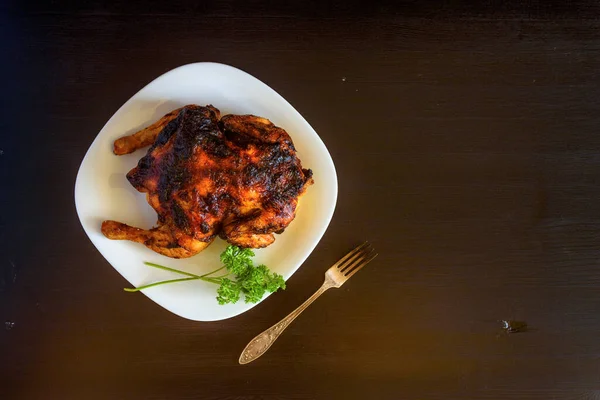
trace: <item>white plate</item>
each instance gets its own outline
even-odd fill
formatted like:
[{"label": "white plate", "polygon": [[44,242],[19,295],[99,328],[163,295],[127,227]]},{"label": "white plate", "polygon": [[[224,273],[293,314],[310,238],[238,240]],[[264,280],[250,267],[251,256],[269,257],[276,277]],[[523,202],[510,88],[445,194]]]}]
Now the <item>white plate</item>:
[{"label": "white plate", "polygon": [[[219,255],[227,244],[218,238],[204,251],[190,259],[177,260],[160,255],[139,244],[127,241],[115,241],[105,238],[100,231],[101,222],[106,219],[116,220],[136,227],[149,228],[156,224],[157,214],[147,203],[144,195],[136,191],[124,176],[148,150],[143,148],[130,155],[116,156],[111,151],[115,139],[134,132],[157,120],[169,111],[187,104],[214,105],[223,114],[253,114],[265,117],[288,132],[293,140],[304,168],[311,168],[314,173],[314,183],[300,200],[295,219],[282,235],[276,235],[276,242],[266,249],[256,250],[255,260],[288,279],[307,258],[326,230],[334,211],[337,195],[337,179],[334,164],[324,144],[310,125],[290,104],[271,88],[249,74],[230,66],[214,63],[195,63],[179,67],[164,74],[150,83],[131,98],[113,115],[94,140],[81,163],[75,186],[75,203],[80,220],[88,237],[110,264],[134,286],[138,286],[180,276],[143,265],[144,260],[196,273],[206,273],[219,267]],[[146,296],[173,313],[192,320],[205,321],[219,320],[235,316],[252,308],[256,304],[247,304],[241,299],[237,304],[219,305],[215,299],[217,285],[201,281],[190,281],[154,287],[143,291]]]}]

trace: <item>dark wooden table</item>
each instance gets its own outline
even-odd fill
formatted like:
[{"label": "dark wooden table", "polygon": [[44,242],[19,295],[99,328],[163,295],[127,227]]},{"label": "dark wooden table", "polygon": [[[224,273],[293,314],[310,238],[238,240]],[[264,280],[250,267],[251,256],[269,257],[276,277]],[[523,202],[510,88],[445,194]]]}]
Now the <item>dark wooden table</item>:
[{"label": "dark wooden table", "polygon": [[[595,399],[600,397],[600,11],[595,2],[521,6],[516,2],[494,8],[442,3],[311,2],[297,5],[217,2],[79,2],[13,1],[0,5],[0,33],[2,102],[0,124],[0,398],[15,399]],[[327,144],[339,172],[339,199],[333,221],[318,247],[288,283],[288,289],[235,319],[199,324],[173,315],[143,297],[123,293],[124,279],[104,260],[84,234],[74,210],[73,189],[77,169],[91,141],[114,111],[142,86],[169,69],[195,61],[218,61],[244,69],[276,89],[306,117]],[[264,357],[246,367],[237,364],[238,355],[249,339],[288,313],[318,287],[328,266],[364,238],[371,240],[381,256],[340,290],[328,293],[299,318]],[[528,322],[529,332],[499,335],[502,319]]]}]

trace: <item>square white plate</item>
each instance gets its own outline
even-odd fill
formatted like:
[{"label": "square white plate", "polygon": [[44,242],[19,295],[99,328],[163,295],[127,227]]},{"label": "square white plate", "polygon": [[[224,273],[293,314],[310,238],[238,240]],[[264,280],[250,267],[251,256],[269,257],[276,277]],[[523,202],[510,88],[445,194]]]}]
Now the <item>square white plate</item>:
[{"label": "square white plate", "polygon": [[[268,118],[277,125],[287,130],[293,140],[304,168],[311,168],[314,173],[314,183],[300,200],[295,219],[282,235],[276,235],[276,240],[271,246],[256,251],[255,261],[264,264],[287,279],[296,271],[309,255],[324,233],[334,212],[337,196],[337,179],[334,164],[322,140],[307,122],[288,102],[272,89],[254,77],[234,67],[216,63],[193,63],[176,68],[155,79],[131,98],[111,117],[90,146],[80,166],[75,185],[75,202],[79,218],[88,237],[110,264],[135,287],[160,280],[178,278],[175,274],[145,266],[144,260],[199,274],[219,268],[219,255],[227,244],[218,238],[206,250],[188,259],[177,260],[160,255],[139,244],[127,241],[115,241],[105,238],[100,231],[102,221],[108,219],[147,229],[156,224],[157,214],[147,203],[144,194],[137,192],[128,182],[125,175],[148,150],[143,148],[130,155],[117,156],[112,153],[114,139],[133,133],[157,120],[169,111],[187,104],[214,105],[223,114],[252,114]],[[217,285],[201,281],[189,281],[150,288],[142,292],[155,302],[173,313],[192,320],[205,321],[219,320],[235,316],[251,308],[256,304],[247,304],[241,299],[237,304],[219,305],[216,300]],[[123,289],[116,286],[115,291]]]}]

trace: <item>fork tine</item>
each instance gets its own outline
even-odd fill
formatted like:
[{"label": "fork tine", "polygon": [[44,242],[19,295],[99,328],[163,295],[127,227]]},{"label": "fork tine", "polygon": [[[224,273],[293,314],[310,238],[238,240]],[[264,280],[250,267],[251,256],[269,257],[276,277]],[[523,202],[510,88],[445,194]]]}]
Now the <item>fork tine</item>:
[{"label": "fork tine", "polygon": [[340,271],[341,273],[345,275],[352,271],[356,266],[361,264],[364,260],[374,253],[376,251],[371,247],[366,251],[364,252],[356,259],[350,264],[344,267],[344,270]]},{"label": "fork tine", "polygon": [[357,272],[365,266],[370,262],[376,257],[377,257],[378,253],[371,253],[371,255],[367,258],[355,268],[345,273],[345,278],[348,279]]},{"label": "fork tine", "polygon": [[343,263],[338,266],[338,271],[343,272],[348,268],[357,262],[356,261],[356,260],[361,258],[366,254],[372,251],[374,249],[369,245],[371,244],[367,244],[367,245],[361,248],[359,252],[355,253],[352,257]]},{"label": "fork tine", "polygon": [[338,268],[341,264],[348,260],[351,256],[355,255],[358,252],[363,248],[370,244],[367,242],[365,242],[360,245],[354,249],[352,250],[346,255],[336,262],[333,266],[334,267]]}]

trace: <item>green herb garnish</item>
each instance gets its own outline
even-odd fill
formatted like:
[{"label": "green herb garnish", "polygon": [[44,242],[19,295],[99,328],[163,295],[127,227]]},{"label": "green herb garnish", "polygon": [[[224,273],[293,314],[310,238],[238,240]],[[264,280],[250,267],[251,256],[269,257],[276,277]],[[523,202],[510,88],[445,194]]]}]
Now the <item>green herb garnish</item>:
[{"label": "green herb garnish", "polygon": [[[273,293],[280,288],[285,289],[286,285],[281,275],[273,273],[264,265],[254,266],[252,258],[255,254],[252,250],[230,245],[221,253],[220,258],[223,266],[212,272],[202,275],[198,275],[148,262],[144,262],[147,266],[174,272],[188,277],[162,281],[134,288],[124,288],[128,292],[134,292],[164,284],[193,280],[201,280],[220,285],[217,291],[217,301],[222,305],[228,303],[235,303],[240,299],[240,295],[244,293],[245,303],[256,303],[268,292]],[[225,269],[227,273],[217,276],[213,275]]]}]

